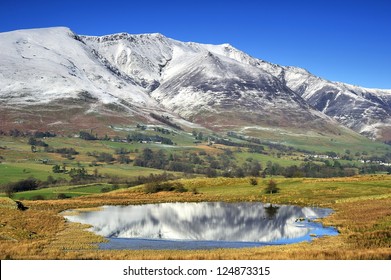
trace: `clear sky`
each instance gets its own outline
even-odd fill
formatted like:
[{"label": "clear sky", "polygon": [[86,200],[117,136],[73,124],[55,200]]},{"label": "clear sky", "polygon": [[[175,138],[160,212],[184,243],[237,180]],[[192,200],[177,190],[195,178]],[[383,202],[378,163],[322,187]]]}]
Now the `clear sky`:
[{"label": "clear sky", "polygon": [[64,26],[71,28],[76,34],[91,35],[103,35],[122,32],[134,34],[158,32],[176,40],[216,44],[229,43],[235,47],[253,56],[276,64],[303,67],[315,75],[334,81],[339,81],[366,87],[391,89],[391,1],[385,0],[314,0],[310,1],[304,0],[291,1],[283,0],[246,0],[232,1],[194,0],[190,1],[150,0],[127,1],[111,0],[107,1],[41,0],[0,0],[0,33],[18,29]]}]

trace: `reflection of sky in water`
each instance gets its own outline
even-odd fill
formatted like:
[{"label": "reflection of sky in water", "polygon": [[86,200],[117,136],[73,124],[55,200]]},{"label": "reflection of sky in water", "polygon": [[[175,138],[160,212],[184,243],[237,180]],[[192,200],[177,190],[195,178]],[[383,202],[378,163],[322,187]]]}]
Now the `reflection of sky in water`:
[{"label": "reflection of sky in water", "polygon": [[171,203],[128,206],[106,206],[100,211],[82,212],[78,215],[65,217],[70,221],[93,225],[91,231],[103,236],[114,238],[129,238],[163,240],[210,241],[251,242],[260,242],[264,243],[280,241],[286,244],[285,240],[307,240],[311,232],[317,235],[331,234],[336,235],[335,229],[329,228],[324,228],[318,223],[296,222],[300,218],[312,219],[324,217],[331,213],[331,209],[311,208],[307,207],[266,205],[261,203],[205,203]]}]

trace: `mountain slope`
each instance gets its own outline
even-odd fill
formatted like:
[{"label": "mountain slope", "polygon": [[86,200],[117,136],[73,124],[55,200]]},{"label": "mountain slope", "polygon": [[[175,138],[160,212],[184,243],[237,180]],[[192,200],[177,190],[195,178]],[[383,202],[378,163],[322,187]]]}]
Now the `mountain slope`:
[{"label": "mountain slope", "polygon": [[338,123],[370,137],[391,138],[391,91],[366,89],[345,84],[332,82],[319,78],[300,68],[279,66],[252,57],[227,44],[213,45],[180,42],[157,34],[132,35],[123,33],[98,37],[77,35],[66,28],[47,28],[0,33],[0,109],[3,115],[1,126],[9,128],[13,126],[32,128],[39,126],[62,127],[88,127],[92,121],[95,126],[158,121],[150,117],[151,112],[167,116],[187,127],[199,124],[214,130],[238,130],[248,126],[261,128],[280,128],[302,133],[309,131],[336,134],[346,131]]},{"label": "mountain slope", "polygon": [[302,98],[283,84],[280,80],[258,66],[258,62],[230,46],[226,44],[217,46],[193,43],[184,43],[167,38],[159,34],[130,35],[122,33],[100,37],[80,36],[84,42],[103,55],[110,63],[114,64],[147,91],[156,100],[167,109],[176,113],[184,118],[203,125],[213,129],[227,129],[245,125],[254,124],[262,126],[280,126],[299,129],[304,127],[316,130],[322,129],[335,130],[335,124],[326,117],[313,110]]},{"label": "mountain slope", "polygon": [[66,28],[54,28],[52,29],[39,29],[4,33],[0,34],[1,48],[0,58],[1,80],[0,96],[11,104],[44,103],[67,96],[68,97],[77,98],[80,92],[87,92],[104,103],[110,103],[118,100],[118,98],[123,98],[136,104],[145,104],[152,105],[156,103],[130,81],[125,79],[106,66],[103,61],[99,61],[97,53],[81,42],[76,35]]},{"label": "mountain slope", "polygon": [[153,98],[130,77],[124,73],[115,65],[107,61],[99,52],[85,44],[79,37],[67,28],[48,28],[44,29],[22,30],[0,34],[0,104],[2,115],[2,120],[1,124],[3,129],[19,128],[28,129],[44,128],[74,130],[78,128],[99,127],[103,122],[106,126],[115,123],[127,123],[142,120],[152,120],[148,116],[150,111],[165,111]]},{"label": "mountain slope", "polygon": [[318,110],[333,118],[342,124],[358,132],[374,138],[390,131],[391,123],[391,91],[387,90],[367,89],[342,83],[332,82],[316,77],[305,70],[293,67],[287,67],[280,72],[287,86],[302,96],[307,102]]}]

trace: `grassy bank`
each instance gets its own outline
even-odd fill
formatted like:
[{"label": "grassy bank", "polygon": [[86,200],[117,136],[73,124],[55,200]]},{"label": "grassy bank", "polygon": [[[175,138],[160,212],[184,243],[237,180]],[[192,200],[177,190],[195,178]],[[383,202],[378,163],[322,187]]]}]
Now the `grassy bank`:
[{"label": "grassy bank", "polygon": [[[196,188],[198,195],[192,192],[176,193],[165,192],[145,195],[141,186],[112,192],[60,200],[30,201],[22,201],[29,209],[25,211],[18,210],[13,207],[0,207],[0,259],[25,259],[391,259],[391,176],[383,176],[366,176],[347,178],[315,179],[290,179],[276,178],[280,192],[271,195],[264,192],[268,179],[258,179],[258,186],[252,186],[247,178],[236,179],[226,178],[217,178],[211,179],[201,178],[180,180],[184,187],[190,190]],[[103,239],[85,230],[85,225],[67,223],[59,213],[67,209],[98,207],[102,205],[118,205],[167,202],[174,201],[188,202],[193,201],[257,201],[290,204],[329,207],[335,210],[333,214],[323,220],[324,224],[336,226],[340,232],[339,236],[319,238],[314,241],[290,245],[240,249],[223,249],[191,251],[172,251],[168,250],[150,251],[137,251],[121,250],[105,251],[97,250],[94,243],[103,241]],[[9,200],[4,199],[1,203],[12,205]]]}]

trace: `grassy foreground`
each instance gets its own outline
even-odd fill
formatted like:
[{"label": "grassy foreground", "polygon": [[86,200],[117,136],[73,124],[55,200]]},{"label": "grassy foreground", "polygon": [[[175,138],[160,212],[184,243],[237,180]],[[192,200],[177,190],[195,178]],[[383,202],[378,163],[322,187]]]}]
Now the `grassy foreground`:
[{"label": "grassy foreground", "polygon": [[[265,194],[264,190],[268,179],[260,179],[257,186],[252,186],[247,178],[240,179],[220,178],[209,179],[201,178],[180,180],[188,190],[196,188],[198,192],[173,193],[165,192],[146,195],[140,187],[63,200],[22,201],[29,209],[25,211],[16,210],[16,203],[7,198],[0,198],[0,259],[391,259],[391,176],[380,175],[378,176],[360,176],[348,178],[316,179],[275,179],[281,192],[271,195]],[[313,206],[329,207],[335,210],[333,214],[323,220],[323,224],[336,226],[340,232],[339,236],[319,238],[312,242],[307,242],[290,245],[237,249],[192,250],[188,251],[168,250],[146,250],[142,251],[124,250],[105,251],[96,249],[94,243],[104,241],[104,239],[85,230],[86,226],[66,222],[59,213],[67,209],[98,207],[102,205],[118,205],[148,203],[169,202],[181,202],[200,201],[224,201],[228,202],[245,201],[256,201]]]}]

